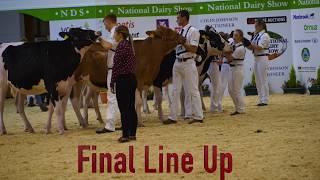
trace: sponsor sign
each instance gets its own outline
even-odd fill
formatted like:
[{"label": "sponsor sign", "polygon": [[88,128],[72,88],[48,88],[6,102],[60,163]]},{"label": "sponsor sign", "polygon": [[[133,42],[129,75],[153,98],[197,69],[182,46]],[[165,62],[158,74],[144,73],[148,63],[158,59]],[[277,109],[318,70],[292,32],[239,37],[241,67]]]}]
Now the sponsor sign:
[{"label": "sponsor sign", "polygon": [[310,55],[311,57],[310,52],[308,48],[303,48],[301,52],[301,56],[303,61],[306,62],[308,62],[310,59]]},{"label": "sponsor sign", "polygon": [[315,13],[310,13],[312,14],[305,14],[293,15],[293,20],[302,20],[311,19],[315,19]]},{"label": "sponsor sign", "polygon": [[320,41],[319,40],[318,38],[312,38],[308,39],[300,39],[294,40],[294,43],[299,44],[310,44],[308,43],[312,44],[316,44]]},{"label": "sponsor sign", "polygon": [[265,21],[267,23],[286,23],[287,21],[287,16],[277,16],[273,17],[264,17],[248,18],[247,20],[247,24],[255,24],[255,23],[257,19],[261,19]]}]

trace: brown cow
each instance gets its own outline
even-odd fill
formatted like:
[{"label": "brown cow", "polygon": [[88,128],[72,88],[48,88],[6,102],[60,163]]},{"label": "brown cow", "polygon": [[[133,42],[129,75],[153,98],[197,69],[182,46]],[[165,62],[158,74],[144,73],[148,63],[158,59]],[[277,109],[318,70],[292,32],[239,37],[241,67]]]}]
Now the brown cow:
[{"label": "brown cow", "polygon": [[154,31],[148,31],[147,33],[150,37],[144,40],[140,40],[134,41],[134,47],[137,61],[136,66],[135,74],[138,82],[136,94],[136,108],[138,117],[140,124],[142,123],[141,112],[142,103],[141,94],[142,90],[145,90],[152,85],[160,69],[160,65],[165,55],[171,52],[180,43],[184,43],[186,40],[175,31],[171,29],[164,27],[160,26]]},{"label": "brown cow", "polygon": [[[141,110],[142,104],[141,93],[144,88],[151,86],[160,69],[160,65],[164,56],[173,50],[179,43],[182,43],[186,40],[175,31],[171,29],[163,27],[159,27],[154,31],[148,31],[147,34],[152,35],[144,40],[134,40],[134,47],[136,58],[136,62],[135,73],[137,80],[136,103],[136,107],[140,126],[142,125]],[[84,56],[82,61],[75,72],[76,80],[81,80],[89,86],[91,90],[97,92],[100,88],[104,88],[106,85],[107,70],[106,51],[103,47],[103,39],[101,43],[92,44],[87,52]],[[88,126],[87,119],[81,117],[79,102],[79,89],[77,92],[72,94],[72,103],[80,124],[84,127]],[[47,132],[51,132],[49,130],[51,121],[48,118]],[[97,104],[95,104],[95,105],[97,109]]]}]

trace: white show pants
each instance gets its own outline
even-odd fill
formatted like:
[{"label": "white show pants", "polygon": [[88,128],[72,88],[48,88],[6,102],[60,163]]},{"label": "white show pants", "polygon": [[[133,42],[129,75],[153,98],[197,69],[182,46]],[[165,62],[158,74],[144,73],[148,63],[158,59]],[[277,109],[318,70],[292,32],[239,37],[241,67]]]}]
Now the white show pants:
[{"label": "white show pants", "polygon": [[199,76],[198,78],[198,73],[194,59],[190,59],[185,62],[180,62],[176,61],[174,64],[173,71],[173,91],[172,106],[171,104],[169,119],[173,120],[177,120],[177,107],[179,107],[180,96],[182,85],[183,82],[184,84],[184,89],[190,94],[191,98],[192,113],[194,114],[194,119],[197,120],[202,120],[203,118],[203,114],[201,100],[199,91],[198,86]]},{"label": "white show pants", "polygon": [[268,69],[268,57],[266,56],[262,56],[260,57],[255,57],[254,69],[256,84],[257,89],[258,93],[259,99],[258,103],[268,103],[269,93],[268,79],[267,75]]},{"label": "white show pants", "polygon": [[108,86],[107,96],[108,100],[106,112],[106,123],[105,128],[111,131],[115,131],[115,126],[116,116],[119,112],[116,96],[116,94],[114,94],[111,92],[110,85],[112,74],[112,70],[110,70],[108,71],[107,80],[107,88]]},{"label": "white show pants", "polygon": [[186,83],[187,83],[185,79],[183,82],[184,98],[184,109],[185,107],[184,112],[185,112],[184,117],[187,118],[192,118],[193,114],[192,108],[192,104],[191,95],[186,87]]},{"label": "white show pants", "polygon": [[242,88],[243,90],[244,73],[244,69],[243,65],[235,65],[237,66],[230,67],[230,73],[228,85],[228,90],[231,97],[233,101],[235,107],[235,111],[242,113],[245,111],[245,105],[242,93],[241,92]]},{"label": "white show pants", "polygon": [[219,98],[219,102],[222,102],[223,97],[225,93],[226,89],[228,85],[230,70],[230,65],[226,63],[223,63],[221,66],[221,73],[220,71],[221,79],[221,86]]},{"label": "white show pants", "polygon": [[221,78],[219,68],[219,64],[216,62],[211,62],[209,70],[209,74],[211,81],[211,88],[210,99],[211,99],[210,112],[222,112],[222,106],[219,96],[220,98],[221,84]]}]

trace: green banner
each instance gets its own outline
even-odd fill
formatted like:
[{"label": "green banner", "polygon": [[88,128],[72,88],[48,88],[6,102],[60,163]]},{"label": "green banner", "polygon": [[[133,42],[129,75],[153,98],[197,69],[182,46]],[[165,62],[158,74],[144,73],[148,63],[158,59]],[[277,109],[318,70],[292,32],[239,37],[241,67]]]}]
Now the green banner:
[{"label": "green banner", "polygon": [[259,0],[261,1],[253,0],[234,0],[232,1],[220,1],[208,2],[192,3],[170,4],[150,4],[128,5],[97,6],[68,8],[33,9],[29,10],[21,10],[20,12],[33,16],[45,21],[56,20],[86,19],[95,18],[101,18],[110,13],[116,14],[119,17],[128,17],[151,16],[170,16],[175,15],[179,10],[186,9],[193,15],[206,14],[228,13],[243,12],[264,11],[297,9],[308,8],[316,8],[320,7],[319,0]]}]

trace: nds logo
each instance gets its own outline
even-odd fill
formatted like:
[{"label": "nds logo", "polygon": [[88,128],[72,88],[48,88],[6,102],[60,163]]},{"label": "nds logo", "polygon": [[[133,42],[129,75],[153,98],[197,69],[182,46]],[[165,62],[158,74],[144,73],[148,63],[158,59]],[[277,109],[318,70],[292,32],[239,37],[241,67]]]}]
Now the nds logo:
[{"label": "nds logo", "polygon": [[81,17],[89,15],[91,13],[90,10],[86,9],[61,9],[63,10],[59,10],[55,12],[55,16],[57,16],[61,18],[72,17]]},{"label": "nds logo", "polygon": [[315,19],[315,13],[311,13],[311,14],[297,15],[293,15],[293,20],[302,20],[311,19]]},{"label": "nds logo", "polygon": [[311,57],[310,52],[308,48],[303,48],[301,54],[302,59],[304,62],[308,62],[310,59],[310,55]]}]

